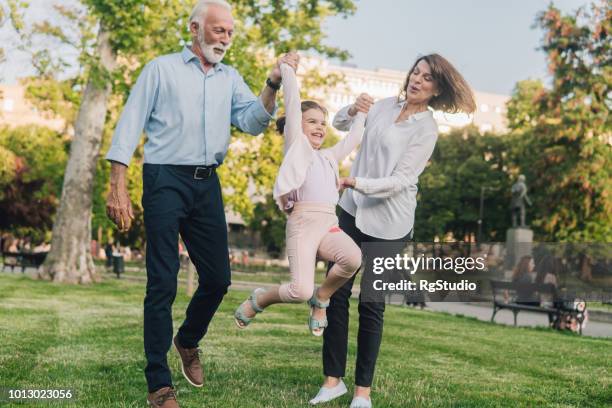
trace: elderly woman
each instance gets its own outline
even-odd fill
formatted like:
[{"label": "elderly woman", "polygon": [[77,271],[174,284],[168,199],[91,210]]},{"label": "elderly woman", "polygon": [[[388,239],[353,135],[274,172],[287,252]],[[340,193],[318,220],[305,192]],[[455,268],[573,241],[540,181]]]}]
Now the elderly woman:
[{"label": "elderly woman", "polygon": [[[340,110],[334,119],[333,125],[340,130],[348,130],[359,112],[368,113],[364,138],[348,178],[341,180],[346,189],[340,200],[339,226],[359,245],[365,242],[386,242],[388,251],[400,251],[412,234],[416,204],[418,178],[424,169],[434,149],[437,138],[437,125],[430,110],[472,113],[475,109],[474,98],[469,86],[456,69],[443,56],[433,54],[419,57],[409,71],[399,97],[386,98],[375,103],[368,95],[362,94],[355,103]],[[348,336],[349,300],[355,276],[333,295],[327,311],[328,326],[324,333],[323,360],[325,381],[311,405],[329,401],[346,393],[347,389],[341,378],[345,376]],[[350,408],[372,407],[370,394],[376,362],[382,338],[384,302],[363,301],[360,295],[359,310],[359,325],[354,397]],[[364,274],[361,287],[368,279]]]}]

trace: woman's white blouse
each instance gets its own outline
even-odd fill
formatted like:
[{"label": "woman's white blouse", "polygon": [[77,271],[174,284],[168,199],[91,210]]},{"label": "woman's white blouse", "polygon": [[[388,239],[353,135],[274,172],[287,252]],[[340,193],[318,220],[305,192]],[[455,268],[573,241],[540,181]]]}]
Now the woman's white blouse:
[{"label": "woman's white blouse", "polygon": [[[383,239],[396,239],[404,237],[413,229],[415,213],[418,177],[424,169],[434,149],[438,135],[437,126],[431,111],[420,112],[399,123],[395,123],[404,104],[395,98],[386,98],[375,103],[371,108],[367,117],[364,137],[351,170],[351,176],[356,179],[355,189],[346,189],[341,198],[339,204],[343,209],[356,218],[356,225],[359,230],[368,235]],[[340,130],[349,130],[354,118],[347,114],[350,106],[346,106],[334,116],[333,126]]]}]

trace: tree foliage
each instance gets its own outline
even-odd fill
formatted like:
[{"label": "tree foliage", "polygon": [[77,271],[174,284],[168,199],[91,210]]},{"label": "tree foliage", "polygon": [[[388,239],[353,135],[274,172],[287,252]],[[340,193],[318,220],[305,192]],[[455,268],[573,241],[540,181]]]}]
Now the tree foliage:
[{"label": "tree foliage", "polygon": [[0,228],[16,231],[25,229],[31,234],[37,231],[35,235],[39,237],[50,231],[52,221],[61,191],[63,170],[67,159],[67,142],[62,135],[43,127],[35,126],[24,126],[16,128],[0,127],[0,154],[3,158],[0,173]]},{"label": "tree foliage", "polygon": [[537,116],[534,111],[534,106],[545,92],[544,86],[541,80],[524,80],[518,82],[515,86],[511,98],[507,104],[507,109],[508,127],[513,130],[519,130],[532,127],[537,123]]},{"label": "tree foliage", "polygon": [[537,16],[537,25],[545,31],[541,49],[547,53],[549,70],[552,75],[552,87],[548,89],[523,84],[518,87],[509,106],[509,119],[514,128],[523,134],[522,154],[517,158],[520,169],[532,180],[531,188],[534,205],[534,226],[540,239],[566,241],[600,241],[609,242],[612,238],[612,130],[609,112],[612,104],[610,98],[612,79],[612,54],[610,48],[612,7],[608,1],[591,4],[589,9],[581,8],[575,14],[564,15],[552,5]]},{"label": "tree foliage", "polygon": [[[160,55],[179,51],[190,39],[187,27],[187,19],[194,0],[83,0],[67,4],[55,4],[45,20],[28,25],[18,18],[22,49],[30,53],[38,75],[27,81],[28,98],[42,111],[59,115],[68,121],[66,132],[70,134],[80,106],[82,92],[88,80],[98,84],[113,83],[113,92],[109,101],[101,151],[106,151],[116,122],[131,88],[145,63]],[[255,92],[262,88],[266,77],[278,54],[294,49],[315,51],[324,56],[346,58],[347,52],[324,44],[323,21],[333,15],[349,15],[356,10],[352,0],[313,0],[254,2],[250,0],[233,1],[236,29],[233,44],[224,61],[238,69]],[[254,212],[253,193],[263,196],[269,194],[281,157],[281,138],[270,130],[258,137],[247,136],[233,128],[232,135],[235,142],[220,172],[227,205],[241,214],[248,222]],[[95,179],[93,205],[93,234],[98,228],[107,229],[112,226],[105,216],[104,201],[108,185],[109,166],[101,157]],[[111,34],[110,42],[116,55],[117,68],[112,71],[102,71],[96,51],[96,34],[101,26]],[[129,172],[129,187],[136,214],[140,215],[142,144],[136,153]],[[133,231],[122,239],[137,243],[143,240],[143,230],[137,218]],[[326,79],[313,72],[307,83],[329,84],[339,79],[333,75]],[[28,14],[27,4],[12,1],[18,16]]]},{"label": "tree foliage", "polygon": [[507,153],[509,141],[503,136],[492,134],[481,135],[476,127],[469,127],[459,130],[455,130],[446,135],[440,135],[429,165],[419,179],[419,189],[415,225],[415,240],[430,242],[436,237],[441,240],[447,239],[449,232],[455,240],[462,240],[477,236],[481,193],[484,193],[483,232],[482,240],[503,240],[506,229],[509,225],[509,186],[511,181],[508,175],[509,159]]}]

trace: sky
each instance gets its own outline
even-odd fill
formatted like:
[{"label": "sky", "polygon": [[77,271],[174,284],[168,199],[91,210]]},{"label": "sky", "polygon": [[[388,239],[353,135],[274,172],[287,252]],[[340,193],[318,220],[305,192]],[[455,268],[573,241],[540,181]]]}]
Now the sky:
[{"label": "sky", "polygon": [[[345,19],[336,16],[326,22],[324,30],[328,37],[325,43],[348,50],[352,56],[348,62],[365,69],[383,68],[407,71],[418,55],[436,52],[447,58],[460,71],[475,90],[509,95],[517,81],[529,78],[541,78],[546,81],[547,74],[545,54],[538,50],[543,34],[539,28],[533,28],[536,14],[547,7],[549,0],[355,0],[358,12]],[[32,75],[25,55],[13,52],[8,62],[0,66],[0,75],[3,83],[12,83],[21,75]],[[588,0],[555,0],[554,4],[566,13],[586,4]],[[38,17],[43,16],[51,0],[32,0],[33,16]],[[60,0],[59,3],[72,1]]]},{"label": "sky", "polygon": [[[543,30],[533,27],[537,13],[547,8],[549,0],[357,0],[357,13],[345,19],[335,17],[327,22],[325,32],[329,35],[326,43],[348,50],[353,56],[347,61],[365,69],[384,68],[407,71],[418,55],[436,52],[448,59],[464,76],[475,90],[510,95],[516,82],[528,78],[541,78],[546,80],[547,71],[544,51],[537,50],[543,37]],[[565,13],[573,11],[589,2],[583,0],[556,0],[552,2]]]}]

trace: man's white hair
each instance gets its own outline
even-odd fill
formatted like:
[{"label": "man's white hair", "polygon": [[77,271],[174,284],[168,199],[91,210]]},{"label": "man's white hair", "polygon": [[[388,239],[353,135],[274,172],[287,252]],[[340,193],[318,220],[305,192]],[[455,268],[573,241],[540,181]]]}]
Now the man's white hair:
[{"label": "man's white hair", "polygon": [[232,10],[232,6],[228,2],[224,0],[199,0],[194,7],[189,18],[189,26],[193,21],[200,23],[205,19],[206,13],[210,5],[218,5],[223,7],[230,11]]}]

